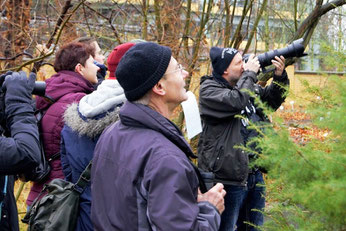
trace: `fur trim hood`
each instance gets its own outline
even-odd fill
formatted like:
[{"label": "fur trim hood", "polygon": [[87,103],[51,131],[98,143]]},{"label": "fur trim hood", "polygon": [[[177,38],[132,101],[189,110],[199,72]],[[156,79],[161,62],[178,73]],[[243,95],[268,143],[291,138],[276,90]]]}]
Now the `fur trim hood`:
[{"label": "fur trim hood", "polygon": [[78,110],[78,105],[77,103],[73,103],[67,108],[65,112],[64,117],[65,124],[69,126],[72,130],[76,132],[80,135],[85,135],[91,138],[94,138],[102,133],[105,128],[119,119],[119,111],[120,107],[116,107],[113,111],[106,113],[102,118],[92,119],[91,118],[87,119],[83,119],[80,114]]},{"label": "fur trim hood", "polygon": [[122,89],[117,80],[104,80],[98,87],[95,91],[90,94],[83,97],[78,104],[76,103],[71,104],[66,110],[64,114],[64,120],[66,124],[74,131],[81,135],[85,135],[89,137],[93,138],[101,134],[104,129],[109,125],[115,122],[119,119],[119,108],[126,100],[123,89]]}]

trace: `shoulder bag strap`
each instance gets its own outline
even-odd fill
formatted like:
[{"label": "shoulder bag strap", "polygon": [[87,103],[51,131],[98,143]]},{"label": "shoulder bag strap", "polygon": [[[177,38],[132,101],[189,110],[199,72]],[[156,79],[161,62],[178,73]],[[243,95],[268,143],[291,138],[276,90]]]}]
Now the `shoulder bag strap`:
[{"label": "shoulder bag strap", "polygon": [[92,159],[81,174],[78,180],[74,186],[74,190],[81,194],[89,183],[90,181],[91,173],[92,161]]}]

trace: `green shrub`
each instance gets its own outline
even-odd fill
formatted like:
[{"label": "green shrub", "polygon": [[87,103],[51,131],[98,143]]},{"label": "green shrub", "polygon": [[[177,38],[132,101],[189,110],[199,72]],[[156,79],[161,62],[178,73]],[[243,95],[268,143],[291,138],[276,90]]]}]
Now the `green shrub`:
[{"label": "green shrub", "polygon": [[[262,153],[256,162],[257,165],[265,166],[269,170],[267,176],[268,205],[266,209],[266,222],[261,229],[266,230],[346,230],[346,110],[345,106],[346,98],[346,89],[345,76],[328,76],[325,86],[321,89],[311,86],[305,82],[307,92],[310,94],[312,100],[304,106],[311,121],[308,126],[323,133],[309,136],[306,142],[295,142],[290,135],[286,125],[282,119],[273,116],[272,126],[264,128],[263,137],[256,139],[258,147],[262,149]],[[339,62],[343,62],[345,58],[345,51],[337,52],[329,50],[329,54],[324,58],[333,57],[332,61],[323,62],[337,66],[335,57],[339,57]]]}]

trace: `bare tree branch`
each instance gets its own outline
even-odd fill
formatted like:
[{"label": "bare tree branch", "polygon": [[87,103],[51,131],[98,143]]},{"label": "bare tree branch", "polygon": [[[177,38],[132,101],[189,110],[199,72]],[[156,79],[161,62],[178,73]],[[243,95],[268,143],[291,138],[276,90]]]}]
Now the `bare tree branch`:
[{"label": "bare tree branch", "polygon": [[47,53],[41,53],[41,56],[38,57],[25,62],[18,67],[8,68],[10,69],[1,70],[0,73],[1,73],[12,70],[13,71],[14,70],[18,71],[22,69],[24,67],[32,64],[33,62],[34,64],[33,71],[36,72],[38,71],[40,66],[45,58],[50,56],[54,53],[58,42],[61,36],[63,30],[66,24],[72,16],[77,10],[86,0],[82,0],[77,4],[66,18],[65,18],[61,24],[58,19],[57,25],[59,22],[60,24],[60,25],[59,29],[54,33],[57,35],[54,42],[53,44],[53,40],[54,38],[51,39],[51,45],[53,45],[53,48]]},{"label": "bare tree branch", "polygon": [[27,57],[33,58],[33,56],[29,53],[25,51],[22,53],[21,53],[9,58],[4,57],[0,57],[0,60],[4,61],[5,60],[11,61],[12,59],[12,61],[16,59],[21,56],[29,56]]},{"label": "bare tree branch", "polygon": [[260,11],[259,11],[254,24],[253,27],[253,28],[248,39],[246,46],[244,50],[244,53],[247,53],[248,50],[251,44],[251,43],[256,31],[256,29],[258,26],[259,22],[262,17],[263,12],[267,5],[267,0],[263,0],[262,7],[261,5]]},{"label": "bare tree branch", "polygon": [[71,0],[66,0],[65,3],[64,7],[63,7],[58,20],[55,26],[54,30],[49,39],[46,45],[47,48],[49,49],[52,44],[54,37],[59,29],[64,20],[64,19],[66,16],[68,9],[72,7]]},{"label": "bare tree branch", "polygon": [[118,32],[116,28],[113,26],[111,18],[113,17],[111,17],[107,18],[106,16],[98,12],[87,4],[84,4],[86,7],[95,13],[99,16],[105,19],[109,22],[110,27],[111,27],[114,34],[118,43],[121,44],[122,42],[122,40],[121,40]]},{"label": "bare tree branch", "polygon": [[[345,4],[346,0],[336,0],[326,3],[323,5],[321,5],[323,1],[321,0],[317,0],[315,8],[301,24],[292,40],[288,41],[291,42],[299,38],[304,37],[304,47],[306,47],[310,40],[315,28],[317,25],[319,21],[321,16],[322,16],[331,10],[332,10]],[[269,72],[264,74],[263,73],[259,75],[258,79],[265,82],[269,80],[269,79],[273,77],[273,72]],[[299,58],[290,58],[285,61],[285,66],[291,65],[296,62]]]}]

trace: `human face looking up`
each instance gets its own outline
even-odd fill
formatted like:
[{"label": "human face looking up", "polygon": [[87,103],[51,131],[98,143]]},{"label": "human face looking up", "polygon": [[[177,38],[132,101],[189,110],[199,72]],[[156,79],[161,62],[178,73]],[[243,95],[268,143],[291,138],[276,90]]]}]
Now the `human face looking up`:
[{"label": "human face looking up", "polygon": [[101,52],[101,50],[97,42],[95,40],[92,44],[92,47],[93,45],[95,47],[95,51],[94,60],[99,63],[102,64],[104,64],[105,57]]},{"label": "human face looking up", "polygon": [[160,81],[165,91],[165,95],[164,96],[166,103],[171,105],[173,109],[174,108],[182,102],[186,100],[187,100],[188,96],[185,89],[185,79],[188,75],[188,72],[183,69],[181,65],[177,62],[175,58],[171,57],[171,59],[166,71],[163,77]]},{"label": "human face looking up", "polygon": [[79,73],[87,80],[91,83],[94,84],[98,83],[97,76],[97,72],[99,69],[99,67],[94,64],[94,60],[92,56],[90,55],[89,59],[87,59],[84,66],[78,63],[76,68],[78,73]]},{"label": "human face looking up", "polygon": [[238,81],[240,78],[243,72],[243,64],[242,57],[240,53],[237,53],[234,57],[230,64],[224,72],[222,76],[223,76],[223,78],[229,82],[231,86],[235,86]]}]

